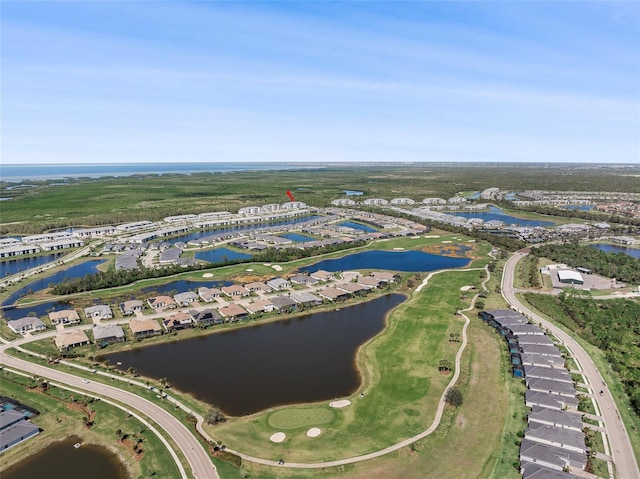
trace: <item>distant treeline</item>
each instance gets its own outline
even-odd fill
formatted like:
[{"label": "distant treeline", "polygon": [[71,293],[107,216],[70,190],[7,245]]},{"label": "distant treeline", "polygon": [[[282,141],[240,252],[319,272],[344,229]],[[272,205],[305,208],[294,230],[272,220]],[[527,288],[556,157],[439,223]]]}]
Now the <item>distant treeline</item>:
[{"label": "distant treeline", "polygon": [[110,288],[127,285],[145,279],[160,278],[186,272],[207,269],[212,267],[251,262],[285,262],[312,256],[364,246],[364,240],[342,244],[311,248],[304,250],[296,248],[269,248],[251,258],[245,259],[239,259],[218,263],[199,263],[188,267],[178,266],[168,266],[161,268],[140,268],[132,270],[116,270],[112,268],[104,272],[91,273],[80,278],[70,279],[59,283],[52,287],[51,293],[55,295],[64,295]]},{"label": "distant treeline", "polygon": [[572,293],[562,293],[556,297],[531,293],[526,293],[526,300],[538,309],[546,313],[604,351],[607,359],[620,377],[635,413],[640,414],[640,356],[640,303],[624,299],[606,300],[596,300]]},{"label": "distant treeline", "polygon": [[536,256],[549,258],[555,262],[564,263],[573,267],[582,267],[587,268],[598,274],[626,283],[635,284],[640,284],[640,259],[634,258],[623,253],[608,253],[589,246],[584,246],[576,244],[551,244],[535,248],[531,248],[531,254]]}]

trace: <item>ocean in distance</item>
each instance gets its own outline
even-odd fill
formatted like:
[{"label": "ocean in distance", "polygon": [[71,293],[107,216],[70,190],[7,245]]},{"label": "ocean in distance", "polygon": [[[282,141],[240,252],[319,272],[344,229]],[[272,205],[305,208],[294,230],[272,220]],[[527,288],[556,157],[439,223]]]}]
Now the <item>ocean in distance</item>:
[{"label": "ocean in distance", "polygon": [[8,164],[0,165],[0,180],[10,182],[16,182],[34,180],[47,180],[84,177],[95,178],[109,176],[128,176],[140,174],[170,174],[179,173],[184,174],[208,172],[213,173],[262,170],[311,169],[324,168],[324,165],[315,164],[260,162],[252,162],[170,163],[137,163],[125,164],[121,163],[105,164],[38,164],[24,165]]}]

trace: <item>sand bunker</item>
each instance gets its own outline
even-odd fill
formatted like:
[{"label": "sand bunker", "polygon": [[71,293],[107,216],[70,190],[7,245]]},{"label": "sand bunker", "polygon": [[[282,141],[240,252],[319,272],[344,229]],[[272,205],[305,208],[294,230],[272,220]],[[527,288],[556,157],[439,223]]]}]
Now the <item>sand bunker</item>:
[{"label": "sand bunker", "polygon": [[441,243],[445,244],[452,243],[452,241],[447,241],[443,240]]},{"label": "sand bunker", "polygon": [[462,291],[468,291],[474,289],[474,286],[470,285],[466,285],[468,286],[464,286],[459,289]]},{"label": "sand bunker", "polygon": [[400,251],[406,249],[401,247],[396,247],[392,249],[395,249],[393,250]]},{"label": "sand bunker", "polygon": [[211,273],[204,273],[203,276],[203,278],[209,278],[213,277],[213,274]]},{"label": "sand bunker", "polygon": [[427,239],[432,238],[438,238],[441,236],[439,235],[426,235],[423,237]]},{"label": "sand bunker", "polygon": [[318,436],[321,434],[321,430],[318,428],[314,428],[316,427],[309,429],[306,434],[308,437],[313,438]]},{"label": "sand bunker", "polygon": [[271,263],[264,263],[263,266],[267,266],[265,267],[271,266]]},{"label": "sand bunker", "polygon": [[255,270],[251,269],[246,269],[245,271],[249,272],[253,272]]},{"label": "sand bunker", "polygon": [[350,405],[351,403],[350,401],[345,399],[346,400],[339,400],[330,402],[330,407],[337,408],[342,408]]},{"label": "sand bunker", "polygon": [[272,268],[276,271],[282,271],[283,268],[279,265],[272,265]]},{"label": "sand bunker", "polygon": [[273,434],[270,436],[270,441],[274,442],[275,443],[282,443],[285,439],[286,435],[282,432],[278,432]]}]

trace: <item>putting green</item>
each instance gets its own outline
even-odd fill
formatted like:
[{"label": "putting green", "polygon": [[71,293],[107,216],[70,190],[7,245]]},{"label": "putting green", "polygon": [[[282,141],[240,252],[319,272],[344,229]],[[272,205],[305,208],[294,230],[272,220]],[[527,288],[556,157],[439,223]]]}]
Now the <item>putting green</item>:
[{"label": "putting green", "polygon": [[276,429],[288,430],[324,424],[332,422],[336,418],[336,414],[333,409],[323,407],[309,408],[297,408],[293,407],[277,411],[271,414],[268,418],[268,425]]}]

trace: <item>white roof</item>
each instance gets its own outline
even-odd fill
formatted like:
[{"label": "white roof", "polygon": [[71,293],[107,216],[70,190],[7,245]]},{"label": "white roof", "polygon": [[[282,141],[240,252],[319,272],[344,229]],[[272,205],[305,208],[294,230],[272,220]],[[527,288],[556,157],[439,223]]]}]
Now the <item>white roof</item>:
[{"label": "white roof", "polygon": [[558,276],[561,281],[566,280],[571,280],[576,281],[583,282],[583,278],[581,274],[575,271],[569,270],[558,270]]}]

